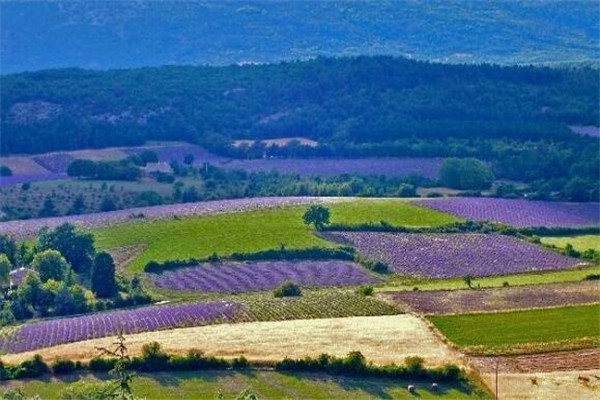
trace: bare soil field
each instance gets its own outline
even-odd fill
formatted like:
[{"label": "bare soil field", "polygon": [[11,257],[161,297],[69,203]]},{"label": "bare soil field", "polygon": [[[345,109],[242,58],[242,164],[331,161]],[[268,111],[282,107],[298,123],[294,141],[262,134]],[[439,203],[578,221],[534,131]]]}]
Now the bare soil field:
[{"label": "bare soil field", "polygon": [[501,311],[522,309],[584,304],[600,302],[600,281],[584,281],[580,282],[491,289],[443,291],[406,291],[380,294],[379,297],[394,304],[398,304],[415,312],[426,314],[446,314],[480,312]]},{"label": "bare soil field", "polygon": [[470,363],[483,373],[491,373],[495,371],[496,363],[500,372],[507,373],[524,373],[570,371],[600,370],[600,349],[595,348],[582,350],[515,356],[487,357],[474,357],[469,359]]},{"label": "bare soil field", "polygon": [[[585,400],[598,399],[600,395],[600,370],[591,370],[587,371],[565,371],[545,373],[503,373],[499,374],[498,394],[500,399],[521,400]],[[495,387],[495,373],[486,373],[481,376],[493,391]]]},{"label": "bare soil field", "polygon": [[2,157],[0,164],[9,167],[12,171],[13,175],[45,174],[50,174],[50,172],[40,165],[34,161],[31,157],[23,156],[11,156],[9,157]]},{"label": "bare soil field", "polygon": [[[417,355],[423,357],[428,365],[440,365],[446,363],[461,363],[462,356],[445,345],[424,321],[412,315],[396,315],[392,316],[358,317],[327,319],[240,323],[159,331],[126,336],[128,348],[131,354],[139,354],[142,346],[147,343],[155,341],[160,342],[166,352],[184,354],[191,348],[197,348],[209,355],[224,357],[245,356],[248,360],[265,361],[279,360],[285,357],[300,358],[307,356],[315,357],[322,353],[341,356],[355,350],[361,351],[367,359],[377,364],[403,363],[405,357]],[[96,347],[108,345],[115,341],[114,336],[105,338],[73,343],[30,352],[3,356],[3,362],[15,363],[39,354],[47,361],[59,359],[86,360],[98,354]]]}]

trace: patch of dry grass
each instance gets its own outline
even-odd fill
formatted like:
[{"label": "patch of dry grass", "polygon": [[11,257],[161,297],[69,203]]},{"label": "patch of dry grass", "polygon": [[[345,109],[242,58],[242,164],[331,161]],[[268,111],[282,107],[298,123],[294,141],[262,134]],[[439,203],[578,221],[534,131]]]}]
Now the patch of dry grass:
[{"label": "patch of dry grass", "polygon": [[[342,357],[352,350],[361,351],[367,359],[377,364],[402,363],[407,356],[416,355],[423,357],[428,365],[437,365],[460,362],[460,355],[447,347],[431,330],[425,321],[411,315],[395,315],[391,316],[362,317],[225,324],[201,327],[185,328],[131,335],[126,337],[129,350],[133,354],[138,354],[144,344],[155,341],[160,343],[168,353],[184,353],[191,348],[197,348],[209,355],[224,357],[245,356],[248,360],[263,361],[280,360],[285,357],[300,358],[307,356],[318,356],[321,352]],[[4,362],[11,363],[20,362],[36,353],[41,355],[48,361],[58,359],[86,360],[98,354],[94,347],[108,345],[115,341],[114,336],[62,345],[33,352],[2,356]]]},{"label": "patch of dry grass", "polygon": [[[586,371],[565,371],[546,373],[508,373],[499,375],[499,382],[498,389],[499,398],[515,400],[585,400],[596,399],[600,397],[600,379],[596,378],[600,375],[600,370],[590,370]],[[493,391],[495,387],[495,375],[491,373],[481,375],[482,377]]]}]

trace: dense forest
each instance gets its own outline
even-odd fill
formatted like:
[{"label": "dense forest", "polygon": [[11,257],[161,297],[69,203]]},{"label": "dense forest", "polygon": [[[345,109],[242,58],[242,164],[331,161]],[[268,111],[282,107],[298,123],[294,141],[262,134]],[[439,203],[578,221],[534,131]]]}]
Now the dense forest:
[{"label": "dense forest", "polygon": [[70,69],[8,75],[3,77],[2,104],[2,153],[34,153],[54,150],[141,144],[150,139],[186,140],[203,144],[214,150],[225,147],[231,138],[268,138],[286,136],[304,136],[326,143],[335,143],[345,146],[351,143],[379,143],[403,139],[444,139],[448,138],[538,140],[573,140],[567,125],[595,125],[598,120],[599,80],[597,70],[587,67],[564,69],[478,65],[447,65],[389,57],[359,57],[251,66],[207,67],[170,67],[107,71],[103,72]]},{"label": "dense forest", "polygon": [[600,30],[600,4],[593,0],[426,0],[338,0],[316,1],[294,0],[193,0],[144,0],[132,1],[110,0],[3,0],[0,4],[0,64],[4,73],[53,68],[75,67],[107,69],[174,64],[219,65],[248,62],[267,63],[324,56],[374,55],[381,54],[410,56],[414,58],[448,62],[540,63],[596,60]]}]

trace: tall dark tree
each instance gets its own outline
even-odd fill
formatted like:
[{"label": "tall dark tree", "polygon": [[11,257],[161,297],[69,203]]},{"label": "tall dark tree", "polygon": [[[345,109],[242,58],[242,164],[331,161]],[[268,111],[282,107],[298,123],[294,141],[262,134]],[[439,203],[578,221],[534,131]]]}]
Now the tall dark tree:
[{"label": "tall dark tree", "polygon": [[115,276],[115,266],[111,255],[105,252],[99,252],[94,259],[91,278],[91,283],[92,291],[99,297],[105,298],[114,296],[117,292],[117,286]]},{"label": "tall dark tree", "polygon": [[50,197],[46,197],[44,200],[42,208],[39,212],[39,216],[42,217],[47,217],[56,216],[58,212],[55,205],[53,201]]},{"label": "tall dark tree", "polygon": [[37,248],[41,250],[52,249],[59,251],[77,273],[86,273],[91,266],[95,250],[94,243],[94,239],[92,235],[78,230],[71,224],[65,223],[52,230],[45,228],[40,229]]}]

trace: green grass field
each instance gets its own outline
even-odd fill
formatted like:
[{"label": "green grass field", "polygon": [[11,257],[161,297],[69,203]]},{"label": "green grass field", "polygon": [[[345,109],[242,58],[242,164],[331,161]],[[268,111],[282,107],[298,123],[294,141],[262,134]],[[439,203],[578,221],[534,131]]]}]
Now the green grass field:
[{"label": "green grass field", "polygon": [[[510,286],[518,286],[546,284],[568,282],[577,282],[582,280],[587,276],[593,274],[600,274],[600,266],[590,266],[586,267],[566,270],[542,272],[498,276],[475,278],[472,280],[475,287],[487,288],[504,287],[504,282],[508,282]],[[401,277],[394,277],[389,279],[382,285],[375,289],[379,292],[387,291],[412,290],[416,287],[420,290],[450,290],[463,289],[468,288],[462,278],[438,280],[416,279]]]},{"label": "green grass field", "polygon": [[[139,222],[94,230],[98,248],[105,249],[121,246],[145,244],[147,248],[129,267],[131,272],[141,271],[144,265],[151,260],[160,261],[196,257],[206,257],[212,254],[226,255],[236,252],[247,252],[278,247],[282,244],[289,248],[300,248],[314,246],[335,246],[313,234],[311,229],[303,224],[302,219],[305,207],[290,207],[241,213],[224,214],[202,217]],[[380,200],[376,201],[358,200],[338,203],[329,205],[333,223],[355,223],[385,220],[390,223],[400,225],[440,225],[456,220],[444,214],[417,207],[403,201],[393,200]]]},{"label": "green grass field", "polygon": [[[466,391],[454,385],[442,385],[442,393],[433,393],[428,390],[432,382],[411,382],[395,379],[388,379],[332,376],[312,373],[287,374],[270,371],[249,371],[243,372],[221,371],[201,371],[199,372],[188,372],[140,374],[134,379],[133,386],[135,397],[157,400],[162,399],[216,399],[219,391],[223,392],[225,399],[233,399],[241,392],[249,388],[253,390],[261,400],[270,399],[412,399],[416,398],[407,391],[407,386],[414,383],[417,387],[418,397],[424,399],[476,399],[487,398]],[[38,394],[45,400],[58,399],[61,392],[72,382],[82,377],[75,375],[67,376],[65,380],[37,380],[8,382],[4,387],[21,388],[26,395]],[[85,380],[97,380],[97,377],[85,376]]]},{"label": "green grass field", "polygon": [[597,340],[600,336],[600,327],[598,323],[598,317],[600,313],[600,304],[592,305],[511,312],[480,314],[472,314],[428,317],[442,333],[459,346],[467,348],[471,347],[491,350],[528,344],[536,345],[555,342],[564,343],[568,348],[568,342],[589,338]]},{"label": "green grass field", "polygon": [[542,243],[554,245],[560,248],[564,248],[569,242],[577,251],[584,251],[589,249],[593,249],[600,252],[600,235],[580,235],[578,236],[549,237],[542,237],[541,239]]}]

